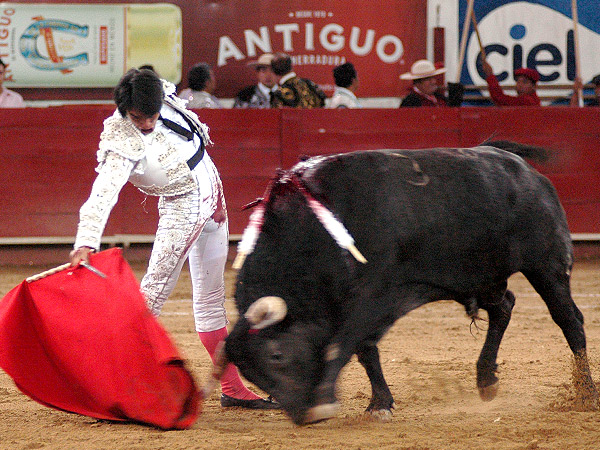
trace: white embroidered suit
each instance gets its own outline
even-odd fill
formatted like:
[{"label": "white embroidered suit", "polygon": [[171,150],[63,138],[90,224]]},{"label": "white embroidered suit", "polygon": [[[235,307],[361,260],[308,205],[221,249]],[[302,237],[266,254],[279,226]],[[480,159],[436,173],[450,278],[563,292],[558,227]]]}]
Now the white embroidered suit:
[{"label": "white embroidered suit", "polygon": [[192,171],[186,161],[196,153],[202,138],[207,146],[210,142],[207,127],[199,121],[193,112],[185,110],[185,104],[174,95],[174,86],[165,82],[166,99],[160,112],[162,118],[172,120],[187,129],[191,126],[182,118],[181,112],[192,120],[198,130],[193,139],[189,141],[165,126],[159,118],[153,133],[144,136],[128,118],[123,118],[118,111],[105,120],[98,153],[97,177],[94,182],[90,196],[81,209],[75,249],[85,245],[98,250],[103,229],[123,187],[128,180],[146,194],[159,196],[159,222],[147,272],[141,281],[141,289],[152,312],[157,316],[175,286],[184,262],[188,257],[193,286],[194,317],[197,331],[205,332],[223,328],[227,323],[224,305],[224,269],[228,248],[228,233],[227,222],[219,225],[211,218],[219,205],[225,209],[222,186],[218,172],[207,152]]}]

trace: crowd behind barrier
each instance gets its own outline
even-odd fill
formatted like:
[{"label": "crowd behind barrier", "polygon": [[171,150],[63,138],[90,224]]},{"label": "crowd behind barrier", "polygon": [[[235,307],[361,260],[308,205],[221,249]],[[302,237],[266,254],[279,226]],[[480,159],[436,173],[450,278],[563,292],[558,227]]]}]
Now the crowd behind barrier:
[{"label": "crowd behind barrier", "polygon": [[[540,85],[537,90],[543,106],[568,106],[573,90],[573,85]],[[24,101],[25,107],[42,108],[53,106],[114,105],[112,99],[98,100],[66,100],[62,99],[46,100],[27,100],[27,92],[24,92]],[[478,106],[493,106],[489,96],[487,85],[464,85],[463,107]],[[372,109],[398,108],[404,97],[362,97],[358,94],[358,100],[363,108]],[[587,102],[595,99],[594,84],[584,84],[583,89],[583,99]],[[234,108],[235,98],[218,98],[224,110]],[[502,85],[507,93],[514,93],[514,84]],[[329,107],[332,98],[327,98],[325,102],[325,108]]]},{"label": "crowd behind barrier", "polygon": [[[311,110],[276,109],[259,110],[195,110],[201,120],[209,125],[214,145],[209,151],[221,173],[228,205],[231,233],[233,237],[242,233],[251,212],[241,208],[263,194],[269,180],[279,168],[288,169],[296,163],[300,155],[317,155],[364,149],[449,147],[471,147],[490,139],[509,139],[551,149],[551,157],[546,163],[532,163],[540,172],[548,176],[556,187],[567,214],[571,231],[582,236],[600,233],[600,131],[597,126],[600,112],[597,108],[574,108],[564,107],[522,108],[470,107],[454,108]],[[94,177],[95,157],[103,120],[113,112],[113,105],[73,105],[59,107],[0,110],[0,139],[2,143],[0,184],[3,194],[3,213],[0,217],[0,244],[71,242],[76,230],[79,208],[88,195]],[[153,197],[146,198],[133,187],[127,186],[107,225],[105,242],[151,240],[156,224],[156,212]]]}]

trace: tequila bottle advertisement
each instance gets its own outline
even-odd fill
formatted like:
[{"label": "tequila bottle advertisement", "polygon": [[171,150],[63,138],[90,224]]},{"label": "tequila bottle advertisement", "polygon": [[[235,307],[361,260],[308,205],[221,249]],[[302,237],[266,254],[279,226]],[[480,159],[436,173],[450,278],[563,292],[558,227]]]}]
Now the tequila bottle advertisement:
[{"label": "tequila bottle advertisement", "polygon": [[7,65],[5,85],[9,87],[113,87],[128,69],[145,64],[153,65],[161,77],[178,84],[181,78],[181,12],[177,6],[169,4],[34,4],[0,3],[0,57]]}]

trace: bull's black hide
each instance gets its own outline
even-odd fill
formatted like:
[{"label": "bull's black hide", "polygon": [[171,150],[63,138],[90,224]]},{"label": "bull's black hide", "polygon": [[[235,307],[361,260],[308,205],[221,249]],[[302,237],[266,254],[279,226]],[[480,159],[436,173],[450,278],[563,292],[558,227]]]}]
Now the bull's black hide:
[{"label": "bull's black hide", "polygon": [[[390,413],[394,401],[383,376],[376,344],[397,318],[424,304],[441,299],[455,299],[474,317],[479,308],[487,310],[490,326],[477,366],[477,385],[483,399],[491,399],[497,390],[496,359],[501,339],[510,319],[515,298],[507,288],[508,276],[521,271],[547,304],[552,317],[564,333],[582,375],[578,393],[594,408],[598,399],[588,366],[582,314],[571,299],[569,279],[572,263],[572,245],[564,213],[552,184],[519,156],[489,145],[473,148],[365,151],[312,158],[299,164],[273,184],[265,205],[264,222],[253,252],[247,258],[237,278],[236,303],[241,315],[226,343],[226,354],[249,380],[274,396],[297,424],[327,419],[336,413],[335,385],[339,372],[355,353],[370,378],[373,394],[367,410],[380,414]],[[361,264],[340,248],[311,211],[299,184],[334,213],[355,239],[356,246],[369,262]],[[257,300],[267,296],[278,297],[288,313],[279,321],[266,327],[244,316]],[[502,141],[497,146],[532,156],[541,150]]]}]

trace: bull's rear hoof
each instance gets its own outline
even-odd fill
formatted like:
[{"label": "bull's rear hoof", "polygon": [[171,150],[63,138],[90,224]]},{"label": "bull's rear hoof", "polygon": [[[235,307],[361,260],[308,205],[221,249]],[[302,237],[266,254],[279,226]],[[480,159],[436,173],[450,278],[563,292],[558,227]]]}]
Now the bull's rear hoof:
[{"label": "bull's rear hoof", "polygon": [[480,398],[484,401],[489,401],[493,400],[496,396],[499,388],[499,384],[500,383],[496,382],[490,385],[479,389]]},{"label": "bull's rear hoof", "polygon": [[305,424],[314,423],[321,421],[326,420],[335,416],[339,410],[339,403],[335,402],[336,403],[324,404],[318,405],[314,407],[309,409],[306,413],[304,421]]}]

